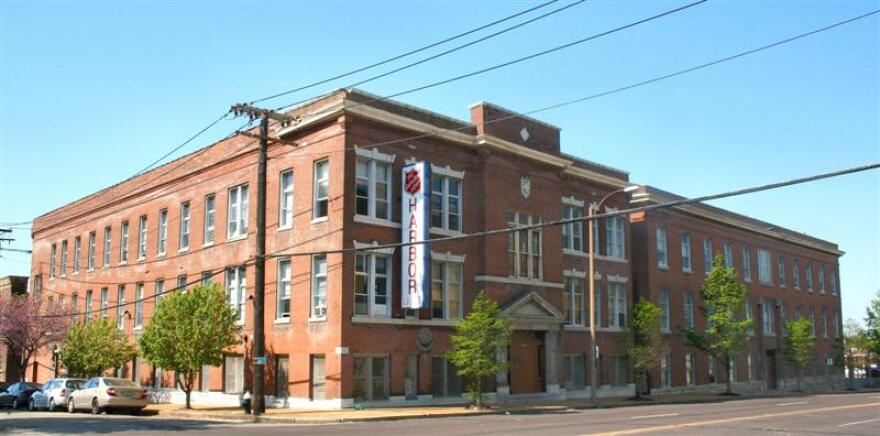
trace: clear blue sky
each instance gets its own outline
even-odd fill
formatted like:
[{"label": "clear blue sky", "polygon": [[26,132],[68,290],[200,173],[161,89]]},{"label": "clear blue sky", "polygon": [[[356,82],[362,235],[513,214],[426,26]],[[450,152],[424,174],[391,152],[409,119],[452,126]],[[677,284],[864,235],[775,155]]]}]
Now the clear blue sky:
[{"label": "clear blue sky", "polygon": [[[490,1],[347,2],[3,1],[0,13],[0,222],[22,222],[132,175],[237,102],[254,99],[367,64],[522,10],[539,2]],[[760,54],[649,86],[536,116],[563,128],[563,151],[631,171],[632,178],[688,197],[821,172],[880,160],[880,21],[873,17]],[[713,1],[682,13],[531,62],[401,98],[405,102],[467,120],[469,104],[482,99],[523,111],[625,85],[793,35],[880,7],[877,1]],[[841,259],[844,316],[862,319],[867,302],[880,286],[880,174],[876,171],[712,203],[838,243],[847,254]],[[369,91],[384,95],[507,60],[648,16],[683,3],[646,1],[618,2],[601,1],[585,4],[445,58],[364,86]],[[6,252],[0,260],[0,275],[29,273],[28,256]],[[186,153],[225,135],[241,123],[227,120],[178,154]],[[29,230],[16,230],[14,248],[29,249]],[[269,102],[274,108],[311,94],[300,94]],[[350,83],[345,79],[311,91],[319,94]]]}]

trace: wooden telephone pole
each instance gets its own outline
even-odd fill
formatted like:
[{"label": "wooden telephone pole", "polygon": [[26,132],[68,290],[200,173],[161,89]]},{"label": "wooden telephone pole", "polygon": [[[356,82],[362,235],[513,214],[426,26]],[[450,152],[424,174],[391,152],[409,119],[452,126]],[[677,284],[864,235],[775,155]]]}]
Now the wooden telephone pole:
[{"label": "wooden telephone pole", "polygon": [[265,368],[267,364],[267,358],[265,351],[265,264],[266,242],[266,180],[268,153],[268,124],[271,119],[287,124],[292,120],[288,116],[269,110],[256,108],[248,104],[237,104],[232,106],[231,112],[236,115],[246,115],[254,119],[260,118],[258,166],[257,173],[257,191],[255,269],[254,301],[253,379],[252,414],[259,415],[265,413]]}]

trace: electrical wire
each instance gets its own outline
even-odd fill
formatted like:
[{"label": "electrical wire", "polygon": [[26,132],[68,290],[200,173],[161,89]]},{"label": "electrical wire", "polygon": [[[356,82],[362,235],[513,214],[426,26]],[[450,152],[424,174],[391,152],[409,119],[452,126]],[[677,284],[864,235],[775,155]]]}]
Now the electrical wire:
[{"label": "electrical wire", "polygon": [[132,178],[142,174],[175,152],[179,150],[213,127],[225,118],[229,113],[229,111],[223,113],[220,117],[211,122],[192,136],[163,155],[133,175]]}]

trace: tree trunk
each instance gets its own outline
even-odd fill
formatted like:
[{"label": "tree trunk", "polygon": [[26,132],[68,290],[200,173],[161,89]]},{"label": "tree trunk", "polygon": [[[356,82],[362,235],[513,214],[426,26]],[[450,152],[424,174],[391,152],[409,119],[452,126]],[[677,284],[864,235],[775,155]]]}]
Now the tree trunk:
[{"label": "tree trunk", "polygon": [[641,394],[643,382],[643,372],[639,370],[636,370],[635,374],[636,378],[635,389],[635,400],[641,400]]},{"label": "tree trunk", "polygon": [[191,409],[191,394],[193,389],[194,381],[194,373],[187,373],[186,375],[182,375],[183,380],[181,380],[181,384],[183,389],[185,393],[186,403],[186,409]]},{"label": "tree trunk", "polygon": [[726,394],[730,395],[733,393],[732,388],[732,380],[730,360],[729,354],[725,354],[725,361],[724,363],[726,371],[725,370],[726,376]]}]

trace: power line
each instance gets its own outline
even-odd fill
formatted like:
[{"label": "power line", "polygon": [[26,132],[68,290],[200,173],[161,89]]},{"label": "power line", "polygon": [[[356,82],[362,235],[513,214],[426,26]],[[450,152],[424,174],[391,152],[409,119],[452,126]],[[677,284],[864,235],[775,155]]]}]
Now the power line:
[{"label": "power line", "polygon": [[[583,3],[587,0],[580,0],[562,7],[543,14],[531,19],[503,29],[499,31],[428,57],[391,70],[359,81],[345,86],[343,88],[353,88],[373,81],[405,70],[428,62],[482,42],[548,17]],[[315,98],[307,98],[291,104],[296,105],[313,100]]]},{"label": "power line", "polygon": [[145,172],[175,152],[179,150],[194,140],[202,134],[213,127],[225,118],[229,112],[225,112],[218,118],[211,122],[192,136],[163,155],[136,173],[131,177],[135,177]]},{"label": "power line", "polygon": [[[460,80],[503,68],[569,48],[652,21],[668,16],[702,4],[709,0],[699,0],[694,2],[657,14],[599,33],[522,57],[467,73],[406,90],[382,97],[378,97],[362,102],[354,103],[348,107],[354,107],[385,100],[432,88]],[[322,110],[310,115],[314,116],[323,113]],[[280,110],[290,107],[289,105],[275,109]]]},{"label": "power line", "polygon": [[634,213],[695,203],[742,195],[800,184],[880,168],[880,163],[875,163],[779,182],[717,193],[698,197],[688,198],[650,205],[597,214],[590,217],[581,217],[564,219],[517,227],[509,227],[437,238],[421,241],[382,244],[361,248],[345,248],[333,250],[278,254],[278,252],[292,247],[282,248],[266,256],[270,258],[281,258],[371,251],[443,242],[447,242],[494,235],[553,226],[557,226],[627,215]]},{"label": "power line", "polygon": [[537,10],[557,2],[559,0],[551,0],[528,9],[489,23],[444,39],[392,57],[357,69],[315,82],[265,97],[251,101],[250,104],[254,104],[304,90],[371,69],[412,55],[472,34]]}]

